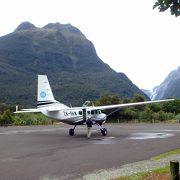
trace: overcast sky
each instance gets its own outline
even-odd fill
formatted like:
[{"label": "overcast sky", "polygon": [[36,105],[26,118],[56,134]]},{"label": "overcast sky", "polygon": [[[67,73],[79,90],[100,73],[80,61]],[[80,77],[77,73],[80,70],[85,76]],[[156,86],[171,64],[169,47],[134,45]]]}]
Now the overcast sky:
[{"label": "overcast sky", "polygon": [[171,71],[178,68],[180,66],[179,49],[180,36],[179,35],[180,27],[179,18],[172,17],[169,12],[161,13],[152,9],[153,5],[156,0],[131,0],[127,1],[121,0],[12,0],[1,0],[0,13],[0,37],[11,32],[23,21],[28,21],[32,23],[37,27],[41,27],[49,23],[59,22],[63,24],[70,23],[80,29],[87,38],[92,41],[100,58],[112,68],[118,72],[123,72],[140,88],[151,89],[155,86],[160,84],[169,73]]}]

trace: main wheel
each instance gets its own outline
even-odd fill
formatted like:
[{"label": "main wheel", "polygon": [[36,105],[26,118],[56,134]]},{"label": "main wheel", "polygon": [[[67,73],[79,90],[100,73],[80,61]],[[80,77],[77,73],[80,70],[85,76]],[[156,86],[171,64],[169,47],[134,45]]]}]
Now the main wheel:
[{"label": "main wheel", "polygon": [[72,129],[69,129],[69,135],[72,136],[74,135],[74,129],[70,128]]},{"label": "main wheel", "polygon": [[101,132],[103,136],[106,136],[107,134],[107,130],[108,129],[105,128],[101,129]]}]

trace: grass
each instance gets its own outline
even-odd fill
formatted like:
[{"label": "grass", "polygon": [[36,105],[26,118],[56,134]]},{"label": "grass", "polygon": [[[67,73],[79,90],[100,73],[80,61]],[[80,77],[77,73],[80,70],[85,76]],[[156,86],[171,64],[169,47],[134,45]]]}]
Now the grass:
[{"label": "grass", "polygon": [[166,167],[159,168],[149,172],[140,173],[134,174],[130,176],[116,178],[115,180],[155,180],[153,179],[158,180],[169,180],[170,178],[170,169],[169,171],[170,167],[168,166],[164,166]]},{"label": "grass", "polygon": [[150,159],[154,160],[159,160],[167,157],[171,155],[180,154],[180,149],[178,149],[173,151],[172,151],[162,154],[158,156],[156,156]]},{"label": "grass", "polygon": [[[115,179],[116,180],[155,180],[153,179],[158,180],[167,180],[171,179],[170,172],[170,165],[166,165],[168,166],[158,168],[154,170],[147,172],[133,174],[129,176],[120,177]],[[150,159],[155,160],[159,160],[167,157],[172,155],[179,154],[180,154],[180,149],[176,149],[178,150],[171,151],[167,153],[162,154],[158,156],[153,157]]]}]

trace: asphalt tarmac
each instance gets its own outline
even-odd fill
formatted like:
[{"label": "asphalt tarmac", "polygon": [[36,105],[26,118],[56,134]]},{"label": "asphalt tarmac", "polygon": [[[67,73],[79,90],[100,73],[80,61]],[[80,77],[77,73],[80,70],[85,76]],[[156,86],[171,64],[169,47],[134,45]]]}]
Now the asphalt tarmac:
[{"label": "asphalt tarmac", "polygon": [[104,169],[116,167],[136,161],[145,160],[157,155],[176,149],[180,149],[180,124],[122,124],[118,125],[108,124],[105,126],[108,130],[108,134],[105,138],[98,132],[96,127],[93,127],[91,140],[86,138],[86,126],[77,126],[74,137],[70,137],[68,133],[70,126],[66,125],[46,126],[16,127],[0,128],[0,180],[47,180],[52,179],[56,180],[73,179],[80,177],[84,175],[100,169]]}]

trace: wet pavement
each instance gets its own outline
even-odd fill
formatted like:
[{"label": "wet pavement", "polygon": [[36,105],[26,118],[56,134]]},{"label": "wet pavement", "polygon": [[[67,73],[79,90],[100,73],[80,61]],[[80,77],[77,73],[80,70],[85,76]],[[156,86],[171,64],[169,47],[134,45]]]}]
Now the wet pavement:
[{"label": "wet pavement", "polygon": [[0,173],[1,179],[11,179],[15,180],[24,179],[44,180],[51,179],[74,179],[99,169],[104,169],[111,168],[138,161],[145,160],[157,155],[176,149],[180,149],[180,124],[122,124],[118,125],[108,124],[106,127],[108,131],[108,135],[104,138],[94,126],[91,139],[87,139],[86,134],[86,127],[77,127],[76,129],[75,136],[71,137],[67,134],[70,126],[66,125],[50,126],[18,127],[0,128]]}]

